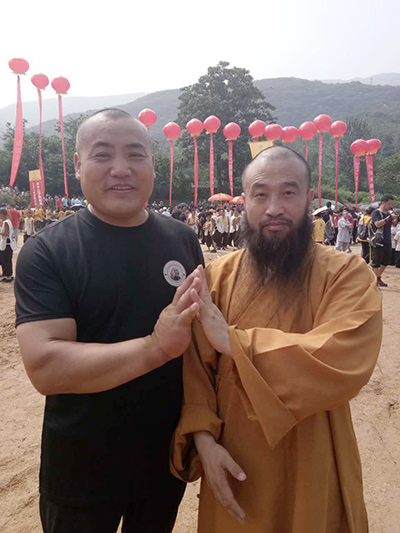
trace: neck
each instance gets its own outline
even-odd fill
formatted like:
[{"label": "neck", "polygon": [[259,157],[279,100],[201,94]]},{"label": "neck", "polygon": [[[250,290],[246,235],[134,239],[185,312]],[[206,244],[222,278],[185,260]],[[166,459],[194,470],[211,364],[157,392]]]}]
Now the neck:
[{"label": "neck", "polygon": [[145,223],[149,216],[148,212],[143,208],[139,213],[127,218],[115,217],[111,215],[106,214],[99,212],[91,203],[88,206],[89,211],[97,218],[103,222],[110,225],[122,227],[130,227],[139,226]]}]

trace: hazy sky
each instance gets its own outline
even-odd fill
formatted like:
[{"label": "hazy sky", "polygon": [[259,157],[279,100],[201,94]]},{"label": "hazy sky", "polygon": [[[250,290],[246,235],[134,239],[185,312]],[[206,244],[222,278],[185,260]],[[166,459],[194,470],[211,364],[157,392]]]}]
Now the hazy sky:
[{"label": "hazy sky", "polygon": [[[29,60],[30,68],[22,84],[23,100],[36,100],[36,91],[30,81],[32,74],[43,72],[51,78],[62,75],[71,81],[70,96],[86,96],[147,92],[179,87],[193,83],[212,65],[223,59],[234,65],[247,68],[255,79],[286,76],[321,79],[364,77],[374,74],[400,71],[400,2],[396,0],[287,0],[270,1],[180,0],[115,1],[110,2],[77,0],[65,2],[51,0],[8,0],[3,7],[0,39],[1,107],[15,103],[16,81],[8,66],[8,60],[15,56]],[[45,90],[45,97],[54,97],[52,88]]]}]

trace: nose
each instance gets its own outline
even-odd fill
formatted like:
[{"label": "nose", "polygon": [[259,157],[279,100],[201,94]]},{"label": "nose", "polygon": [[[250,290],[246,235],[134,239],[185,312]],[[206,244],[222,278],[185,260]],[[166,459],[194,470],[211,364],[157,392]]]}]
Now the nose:
[{"label": "nose", "polygon": [[284,209],[282,204],[280,195],[272,195],[268,200],[265,210],[265,214],[269,217],[273,218],[284,215]]},{"label": "nose", "polygon": [[130,168],[127,159],[121,155],[116,155],[113,159],[110,174],[113,177],[121,178],[130,175]]}]

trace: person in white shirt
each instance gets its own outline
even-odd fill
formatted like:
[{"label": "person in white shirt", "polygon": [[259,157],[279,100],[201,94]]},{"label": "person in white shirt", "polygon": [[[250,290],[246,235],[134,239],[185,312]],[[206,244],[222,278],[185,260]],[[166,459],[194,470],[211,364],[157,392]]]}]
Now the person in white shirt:
[{"label": "person in white shirt", "polygon": [[226,249],[228,239],[229,235],[229,222],[228,217],[224,209],[222,207],[218,208],[216,216],[214,216],[215,224],[215,231],[213,237],[213,239],[219,249]]},{"label": "person in white shirt", "polygon": [[[395,246],[394,251],[394,265],[398,268],[400,268],[400,224],[399,219],[398,217],[398,222],[395,228],[397,230],[392,239],[392,244],[393,242]],[[393,230],[393,225],[392,228]]]},{"label": "person in white shirt", "polygon": [[338,220],[338,234],[335,249],[339,251],[349,252],[349,245],[351,241],[352,230],[353,226],[349,219],[349,214],[348,210],[344,209],[342,213],[342,217]]}]

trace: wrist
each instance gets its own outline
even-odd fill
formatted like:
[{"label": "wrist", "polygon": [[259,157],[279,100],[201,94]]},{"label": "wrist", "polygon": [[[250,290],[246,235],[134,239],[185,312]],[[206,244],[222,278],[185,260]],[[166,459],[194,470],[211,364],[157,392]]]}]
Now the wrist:
[{"label": "wrist", "polygon": [[165,364],[172,359],[168,355],[162,348],[154,332],[153,333],[143,338],[145,345],[145,351],[148,356],[154,363],[154,367],[156,368]]},{"label": "wrist", "polygon": [[196,432],[193,436],[196,448],[199,454],[201,455],[206,452],[217,444],[212,434],[207,431],[202,431]]}]

